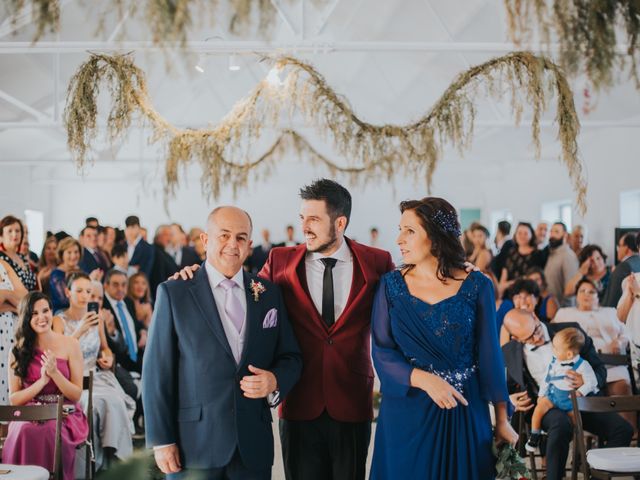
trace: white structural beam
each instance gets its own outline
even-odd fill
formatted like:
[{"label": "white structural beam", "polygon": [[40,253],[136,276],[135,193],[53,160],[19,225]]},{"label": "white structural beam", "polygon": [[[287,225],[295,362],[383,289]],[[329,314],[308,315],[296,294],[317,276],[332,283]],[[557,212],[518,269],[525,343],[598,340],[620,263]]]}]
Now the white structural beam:
[{"label": "white structural beam", "polygon": [[297,30],[280,5],[278,1],[279,0],[271,0],[271,4],[276,10],[279,16],[288,27],[289,27],[293,34],[297,36],[298,34]]},{"label": "white structural beam", "polygon": [[[423,52],[499,53],[509,53],[523,48],[509,42],[454,42],[447,41],[421,42],[366,41],[324,42],[307,41],[297,42],[270,43],[254,41],[222,41],[216,42],[194,41],[186,43],[186,49],[194,53],[226,54],[230,53],[263,54],[294,51],[304,53],[333,52],[374,52],[378,53]],[[156,45],[149,41],[106,42],[98,41],[72,41],[50,42],[43,41],[35,44],[28,42],[0,42],[0,54],[82,53],[88,51],[113,52],[134,52],[141,51],[162,52],[166,47],[180,49],[179,44],[169,44],[164,47]],[[542,44],[528,50],[540,52],[556,52],[559,48],[559,44]],[[622,54],[627,52],[627,44],[618,44],[615,49]]]},{"label": "white structural beam", "polygon": [[25,112],[36,118],[40,122],[36,123],[39,124],[42,122],[49,122],[52,120],[50,118],[41,112],[35,109],[29,105],[16,98],[2,90],[0,90],[0,98],[8,103]]}]

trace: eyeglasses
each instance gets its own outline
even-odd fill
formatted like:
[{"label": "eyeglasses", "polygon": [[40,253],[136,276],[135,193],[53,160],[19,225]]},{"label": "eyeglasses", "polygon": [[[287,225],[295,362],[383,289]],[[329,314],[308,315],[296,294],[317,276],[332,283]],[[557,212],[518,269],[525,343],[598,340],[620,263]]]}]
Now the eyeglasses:
[{"label": "eyeglasses", "polygon": [[533,332],[529,336],[524,339],[519,339],[512,335],[510,336],[519,343],[526,344],[533,340],[541,335],[542,331],[542,325],[538,320],[534,328]]}]

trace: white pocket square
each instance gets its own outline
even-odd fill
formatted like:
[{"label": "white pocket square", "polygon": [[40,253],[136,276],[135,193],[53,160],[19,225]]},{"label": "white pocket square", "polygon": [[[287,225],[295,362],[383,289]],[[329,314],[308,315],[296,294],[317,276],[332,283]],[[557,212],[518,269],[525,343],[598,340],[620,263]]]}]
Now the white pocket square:
[{"label": "white pocket square", "polygon": [[271,308],[267,313],[263,321],[263,329],[276,327],[277,326],[278,318],[278,313],[276,308]]}]

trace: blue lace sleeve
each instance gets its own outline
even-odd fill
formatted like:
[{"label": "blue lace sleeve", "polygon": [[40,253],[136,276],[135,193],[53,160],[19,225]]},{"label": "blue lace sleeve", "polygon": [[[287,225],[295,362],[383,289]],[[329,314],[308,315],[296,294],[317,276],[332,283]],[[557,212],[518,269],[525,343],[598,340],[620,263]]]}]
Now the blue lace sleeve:
[{"label": "blue lace sleeve", "polygon": [[476,326],[477,330],[476,338],[477,338],[479,378],[483,399],[495,403],[507,401],[508,397],[504,362],[497,335],[495,301],[494,292],[490,280],[483,276],[479,277],[479,285],[476,310],[477,320]]},{"label": "blue lace sleeve", "polygon": [[372,352],[374,364],[381,381],[381,388],[383,395],[404,396],[408,393],[410,386],[410,378],[413,368],[408,362],[394,341],[391,329],[389,310],[386,294],[386,275],[381,278],[374,300],[372,314]]}]

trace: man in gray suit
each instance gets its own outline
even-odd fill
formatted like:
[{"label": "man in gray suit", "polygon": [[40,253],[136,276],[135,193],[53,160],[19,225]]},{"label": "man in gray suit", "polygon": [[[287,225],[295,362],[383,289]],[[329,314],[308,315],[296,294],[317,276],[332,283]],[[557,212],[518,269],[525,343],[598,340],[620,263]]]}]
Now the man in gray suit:
[{"label": "man in gray suit", "polygon": [[638,254],[638,236],[634,233],[630,232],[625,234],[619,239],[617,247],[617,256],[619,263],[612,273],[601,304],[602,306],[611,307],[617,307],[618,302],[622,295],[622,282],[630,273],[640,272],[640,257]]},{"label": "man in gray suit", "polygon": [[202,236],[208,258],[190,281],[168,281],[159,286],[143,367],[143,398],[148,448],[153,446],[156,462],[160,469],[171,478],[184,478],[188,474],[197,474],[198,478],[240,480],[270,480],[273,457],[272,415],[270,410],[289,392],[300,376],[302,365],[300,352],[287,316],[279,286],[243,271],[242,265],[250,250],[252,225],[249,214],[235,207],[219,207],[208,216],[207,233]]}]

